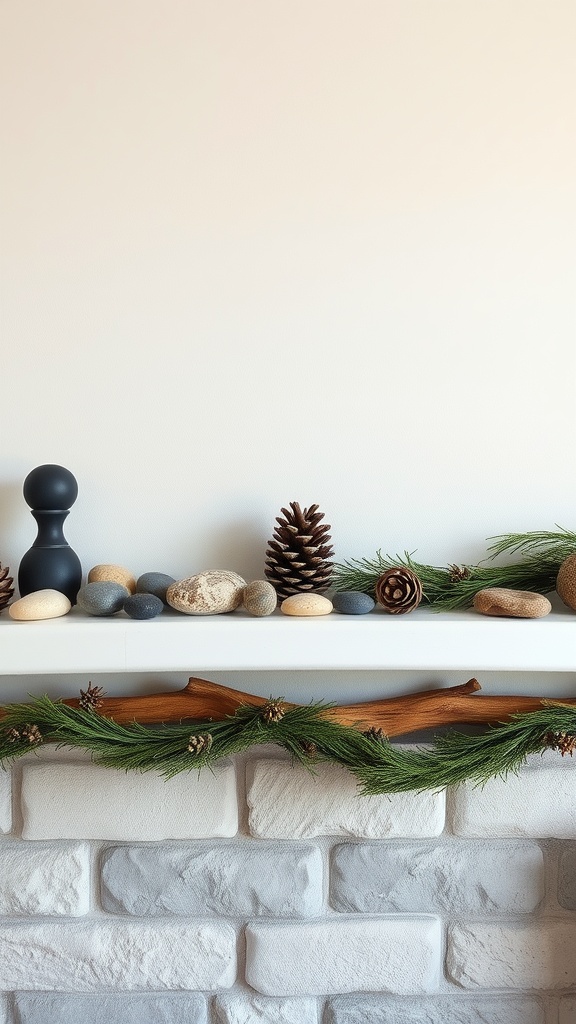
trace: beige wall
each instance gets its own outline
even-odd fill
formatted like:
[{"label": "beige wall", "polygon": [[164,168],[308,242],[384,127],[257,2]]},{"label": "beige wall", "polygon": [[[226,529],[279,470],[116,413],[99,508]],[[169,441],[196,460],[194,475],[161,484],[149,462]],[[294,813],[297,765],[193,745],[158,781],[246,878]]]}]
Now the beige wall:
[{"label": "beige wall", "polygon": [[576,189],[576,5],[570,0],[289,0],[97,0],[3,0],[0,9],[1,142],[2,372],[0,487],[0,561],[15,565],[35,534],[20,490],[25,473],[42,462],[61,462],[77,474],[80,492],[67,533],[87,569],[96,561],[123,561],[139,573],[154,568],[182,576],[216,564],[261,576],[265,543],[281,504],[319,502],[332,525],[337,558],[408,548],[438,563],[483,557],[486,536],[511,530],[575,527],[574,452]]}]

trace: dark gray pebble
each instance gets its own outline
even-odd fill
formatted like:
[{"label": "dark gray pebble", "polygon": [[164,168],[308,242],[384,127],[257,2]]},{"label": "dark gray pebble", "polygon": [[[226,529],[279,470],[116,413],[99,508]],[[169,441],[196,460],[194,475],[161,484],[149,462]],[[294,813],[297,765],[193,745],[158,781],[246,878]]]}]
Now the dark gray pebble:
[{"label": "dark gray pebble", "polygon": [[136,593],[144,593],[151,594],[159,598],[166,605],[166,593],[169,586],[177,581],[169,575],[159,572],[152,572],[143,573],[138,579],[136,587]]},{"label": "dark gray pebble", "polygon": [[112,615],[121,610],[129,592],[127,588],[120,584],[112,581],[92,581],[80,588],[77,597],[77,603],[79,608],[88,614],[96,616],[105,616]]},{"label": "dark gray pebble", "polygon": [[356,591],[342,591],[334,594],[331,598],[334,610],[341,613],[356,615],[369,613],[374,607],[376,602],[371,596],[362,592]]},{"label": "dark gray pebble", "polygon": [[125,599],[123,606],[124,611],[132,618],[142,620],[154,618],[164,610],[164,602],[158,597],[150,593],[135,593]]}]

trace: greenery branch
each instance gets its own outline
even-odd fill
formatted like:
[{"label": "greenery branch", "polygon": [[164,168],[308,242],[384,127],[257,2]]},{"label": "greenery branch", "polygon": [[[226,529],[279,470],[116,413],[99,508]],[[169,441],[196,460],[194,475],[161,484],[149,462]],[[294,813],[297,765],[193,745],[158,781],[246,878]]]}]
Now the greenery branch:
[{"label": "greenery branch", "polygon": [[[383,555],[379,549],[374,558],[350,559],[333,566],[332,584],[337,591],[348,590],[362,591],[374,597],[376,581],[381,574],[391,568],[401,566],[411,569],[419,578],[423,589],[423,601],[438,611],[450,611],[471,606],[475,594],[480,590],[493,587],[532,591],[543,594],[552,592],[555,588],[558,571],[565,558],[576,551],[576,534],[558,526],[556,531],[545,531],[506,534],[490,538],[494,543],[488,547],[489,556],[479,564],[438,567],[416,561],[408,550],[402,555]],[[500,556],[522,554],[521,560],[510,563],[492,564]]]},{"label": "greenery branch", "polygon": [[576,746],[576,707],[543,700],[542,707],[533,712],[517,714],[474,737],[453,730],[437,737],[430,745],[409,747],[391,743],[379,730],[361,731],[335,722],[324,714],[335,705],[321,703],[292,707],[275,698],[260,706],[245,705],[223,720],[144,726],[137,723],[122,725],[91,710],[75,708],[42,695],[25,704],[11,704],[4,707],[0,743],[0,764],[6,765],[48,741],[67,748],[80,748],[91,753],[94,763],[121,770],[155,771],[169,779],[181,772],[213,766],[221,759],[259,744],[274,743],[288,751],[294,760],[313,770],[317,763],[328,761],[345,767],[357,780],[361,796],[408,791],[438,790],[467,781],[480,784],[492,777],[518,771],[530,755],[551,748],[571,755]]}]

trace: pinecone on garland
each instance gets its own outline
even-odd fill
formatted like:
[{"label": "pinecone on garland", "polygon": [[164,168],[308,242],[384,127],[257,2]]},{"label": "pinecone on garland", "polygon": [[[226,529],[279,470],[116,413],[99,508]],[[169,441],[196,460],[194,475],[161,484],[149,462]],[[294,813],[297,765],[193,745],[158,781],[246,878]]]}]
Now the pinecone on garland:
[{"label": "pinecone on garland", "polygon": [[319,512],[317,503],[302,510],[298,502],[290,502],[290,509],[282,508],[283,517],[276,517],[277,525],[274,530],[273,538],[269,541],[265,558],[265,575],[276,591],[280,601],[294,594],[307,593],[323,593],[330,585],[333,564],[330,560],[334,554],[330,542],[330,525],[321,523],[325,513]]},{"label": "pinecone on garland", "polygon": [[377,602],[387,612],[391,614],[403,614],[411,611],[418,606],[422,598],[422,586],[420,580],[412,570],[406,567],[399,566],[388,570],[379,577],[375,585],[375,594]]},{"label": "pinecone on garland", "polygon": [[13,578],[8,575],[10,571],[8,567],[2,568],[0,564],[0,613],[8,604],[14,593],[13,582]]}]

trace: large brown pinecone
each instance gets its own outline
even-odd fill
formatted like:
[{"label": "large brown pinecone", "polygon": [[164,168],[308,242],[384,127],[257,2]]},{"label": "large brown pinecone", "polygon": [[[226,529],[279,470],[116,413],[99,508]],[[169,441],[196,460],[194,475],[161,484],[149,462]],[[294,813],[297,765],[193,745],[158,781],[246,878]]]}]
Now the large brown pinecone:
[{"label": "large brown pinecone", "polygon": [[8,567],[2,568],[0,564],[0,613],[8,604],[14,593],[13,583],[13,579],[8,575],[10,571]]},{"label": "large brown pinecone", "polygon": [[422,598],[422,586],[420,580],[413,571],[406,567],[398,566],[390,569],[381,574],[375,585],[375,594],[378,604],[391,614],[403,614],[415,609],[419,604]]},{"label": "large brown pinecone", "polygon": [[320,523],[325,514],[317,511],[319,506],[315,504],[303,510],[297,502],[290,502],[290,509],[282,508],[283,517],[277,517],[273,538],[268,544],[265,560],[265,576],[276,590],[280,600],[299,593],[323,593],[330,585],[333,564],[330,560],[333,555],[329,532],[331,525]]}]

